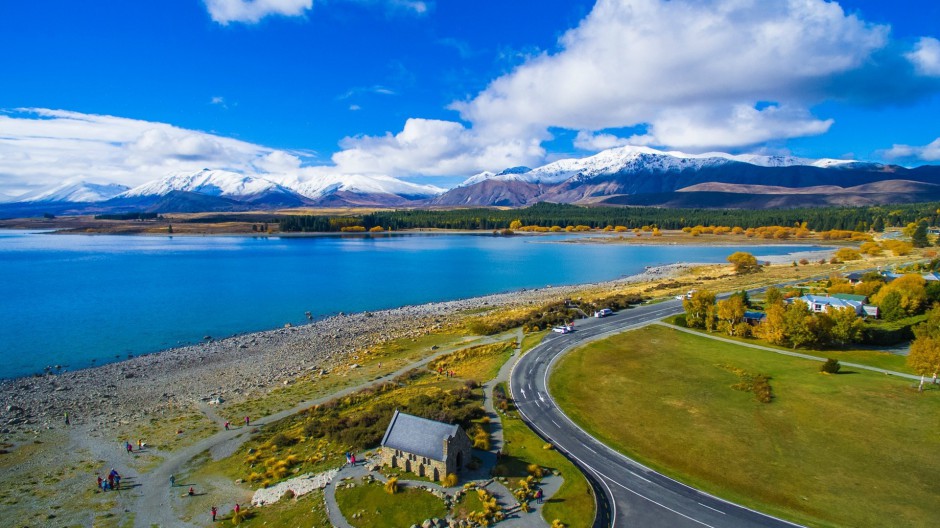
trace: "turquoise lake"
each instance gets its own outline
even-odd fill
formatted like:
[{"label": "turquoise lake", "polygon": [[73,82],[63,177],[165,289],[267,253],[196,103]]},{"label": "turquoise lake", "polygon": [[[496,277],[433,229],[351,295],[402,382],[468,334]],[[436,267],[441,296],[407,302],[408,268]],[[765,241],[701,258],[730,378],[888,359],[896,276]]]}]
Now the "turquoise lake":
[{"label": "turquoise lake", "polygon": [[58,235],[0,230],[0,378],[30,375],[50,365],[66,365],[72,370],[200,341],[205,336],[221,337],[306,322],[305,311],[320,317],[341,312],[366,311],[539,287],[604,281],[638,273],[648,266],[681,262],[723,262],[729,254],[740,249],[759,255],[778,255],[809,248],[805,246],[727,247],[647,246],[560,243],[571,235],[502,237],[488,235],[419,234],[264,238],[226,236],[178,237]]}]

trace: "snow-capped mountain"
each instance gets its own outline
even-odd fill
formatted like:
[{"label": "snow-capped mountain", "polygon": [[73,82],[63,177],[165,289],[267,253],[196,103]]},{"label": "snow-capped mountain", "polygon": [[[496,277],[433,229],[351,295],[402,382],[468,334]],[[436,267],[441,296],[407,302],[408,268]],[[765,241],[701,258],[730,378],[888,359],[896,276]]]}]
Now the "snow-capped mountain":
[{"label": "snow-capped mountain", "polygon": [[421,185],[412,183],[386,176],[340,175],[319,175],[309,179],[289,185],[293,190],[303,196],[312,200],[318,200],[338,192],[368,195],[394,195],[411,200],[426,198],[441,194],[447,190],[431,185]]},{"label": "snow-capped mountain", "polygon": [[[691,154],[675,151],[662,151],[646,147],[626,146],[611,149],[583,158],[562,159],[530,170],[511,170],[500,173],[484,172],[470,177],[459,186],[432,200],[433,205],[457,206],[482,205],[519,206],[544,201],[560,203],[597,203],[615,196],[645,195],[644,204],[656,204],[658,199],[652,195],[665,195],[706,183],[720,183],[727,189],[737,185],[758,186],[772,184],[778,187],[796,189],[814,186],[831,186],[838,189],[848,189],[875,182],[908,180],[930,184],[940,183],[940,169],[930,166],[913,169],[851,160],[825,159],[816,160],[791,156],[738,155],[716,152]],[[873,197],[874,193],[866,192],[866,200],[896,200],[900,194],[911,195],[907,190],[895,192],[881,192],[882,197]],[[705,194],[692,195],[686,192],[682,203],[692,204]],[[712,196],[709,207],[717,202]],[[916,198],[908,195],[904,200]]]},{"label": "snow-capped mountain", "polygon": [[64,202],[81,203],[100,202],[110,199],[119,194],[128,190],[127,186],[115,184],[97,184],[84,181],[66,181],[56,186],[15,198],[15,201],[32,203],[41,202]]},{"label": "snow-capped mountain", "polygon": [[121,194],[119,198],[131,198],[149,196],[164,196],[173,191],[191,192],[211,196],[217,196],[238,199],[249,199],[273,192],[283,194],[290,194],[290,190],[268,179],[221,170],[214,170],[204,169],[193,173],[178,173],[140,185]]},{"label": "snow-capped mountain", "polygon": [[599,176],[628,172],[661,172],[697,170],[709,167],[718,167],[732,163],[742,163],[762,167],[813,166],[823,168],[861,164],[857,161],[828,159],[815,160],[791,156],[735,155],[718,152],[691,154],[675,151],[663,151],[643,146],[624,146],[606,150],[588,157],[563,159],[527,171],[509,170],[498,173],[485,172],[472,176],[463,182],[461,186],[473,185],[487,179],[545,184],[555,184],[563,182],[576,175],[583,181]]}]

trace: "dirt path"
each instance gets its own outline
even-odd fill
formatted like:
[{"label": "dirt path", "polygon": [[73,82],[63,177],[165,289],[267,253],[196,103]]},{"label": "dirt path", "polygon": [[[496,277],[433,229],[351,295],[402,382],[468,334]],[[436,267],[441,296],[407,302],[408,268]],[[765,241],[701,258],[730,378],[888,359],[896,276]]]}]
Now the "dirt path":
[{"label": "dirt path", "polygon": [[[412,369],[421,367],[442,356],[466,347],[500,342],[513,333],[477,338],[454,347],[442,349],[427,357],[379,378],[344,389],[322,397],[302,402],[291,408],[260,419],[248,427],[243,425],[219,432],[194,444],[166,454],[166,459],[153,470],[138,477],[137,498],[131,509],[135,516],[135,528],[170,527],[189,527],[196,526],[180,519],[173,505],[173,489],[170,485],[170,476],[184,472],[192,460],[204,452],[209,452],[214,456],[234,453],[250,436],[251,431],[290,416],[308,408],[392,379]],[[221,427],[225,421],[206,405],[201,410]],[[220,511],[226,511],[225,506],[220,506]]]}]

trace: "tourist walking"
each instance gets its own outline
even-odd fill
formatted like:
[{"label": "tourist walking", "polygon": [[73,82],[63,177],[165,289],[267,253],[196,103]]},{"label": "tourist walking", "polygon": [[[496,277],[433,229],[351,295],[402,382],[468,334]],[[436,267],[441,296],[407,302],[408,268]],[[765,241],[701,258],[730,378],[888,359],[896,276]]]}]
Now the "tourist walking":
[{"label": "tourist walking", "polygon": [[188,491],[188,495],[190,496],[194,496],[195,495],[194,491],[194,487],[191,486]]},{"label": "tourist walking", "polygon": [[538,489],[536,492],[535,497],[537,501],[540,505],[543,501],[543,493],[542,489]]},{"label": "tourist walking", "polygon": [[211,507],[211,511],[212,521],[214,522],[216,521],[217,511],[216,505]]},{"label": "tourist walking", "polygon": [[70,425],[70,421],[69,414],[67,411],[64,413],[64,417],[65,425],[68,426]]},{"label": "tourist walking", "polygon": [[174,475],[170,475],[170,480],[169,478],[170,486],[173,487],[175,486],[175,477]]},{"label": "tourist walking", "polygon": [[244,422],[245,420],[245,426],[249,426],[250,424],[250,420],[249,416],[245,416]]}]

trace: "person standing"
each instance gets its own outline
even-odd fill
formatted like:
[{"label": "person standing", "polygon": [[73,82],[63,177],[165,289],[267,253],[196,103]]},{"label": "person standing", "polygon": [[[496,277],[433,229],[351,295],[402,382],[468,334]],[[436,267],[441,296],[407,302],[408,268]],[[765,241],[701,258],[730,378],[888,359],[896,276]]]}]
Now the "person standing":
[{"label": "person standing", "polygon": [[175,486],[175,475],[170,475],[170,480],[169,478],[170,486],[173,487]]},{"label": "person standing", "polygon": [[244,422],[245,420],[245,426],[249,426],[250,424],[250,420],[249,416],[245,416]]},{"label": "person standing", "polygon": [[216,521],[217,511],[216,505],[211,507],[211,511],[212,521],[214,522]]},{"label": "person standing", "polygon": [[543,493],[542,489],[538,489],[536,492],[536,497],[537,503],[541,504],[543,501]]},{"label": "person standing", "polygon": [[70,420],[68,411],[67,410],[64,414],[64,418],[65,424],[66,426],[70,426]]}]

